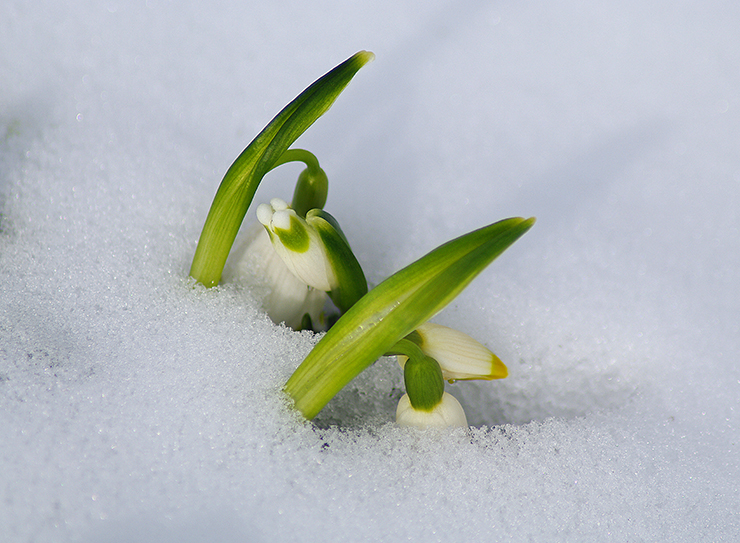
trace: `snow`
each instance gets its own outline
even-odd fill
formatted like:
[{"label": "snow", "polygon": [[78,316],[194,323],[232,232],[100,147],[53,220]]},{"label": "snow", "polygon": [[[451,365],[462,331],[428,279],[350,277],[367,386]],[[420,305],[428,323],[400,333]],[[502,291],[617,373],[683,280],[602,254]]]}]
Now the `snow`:
[{"label": "snow", "polygon": [[[556,2],[533,4],[434,1],[413,3],[211,3],[84,1],[27,3],[11,0],[0,5],[0,538],[9,542],[393,541],[734,541],[740,534],[740,219],[740,34],[737,2]],[[508,379],[447,386],[465,408],[472,429],[421,433],[392,423],[403,379],[395,360],[382,359],[346,387],[310,425],[289,410],[279,389],[318,339],[270,323],[249,286],[230,281],[213,290],[193,286],[186,273],[216,186],[235,157],[279,109],[319,76],[361,48],[375,51],[376,61],[362,69],[334,106],[297,143],[315,153],[331,179],[327,210],[339,220],[372,284],[452,237],[508,216],[538,216],[537,224],[435,319],[483,341],[509,366]],[[285,165],[265,179],[254,204],[290,196],[299,168]]]}]

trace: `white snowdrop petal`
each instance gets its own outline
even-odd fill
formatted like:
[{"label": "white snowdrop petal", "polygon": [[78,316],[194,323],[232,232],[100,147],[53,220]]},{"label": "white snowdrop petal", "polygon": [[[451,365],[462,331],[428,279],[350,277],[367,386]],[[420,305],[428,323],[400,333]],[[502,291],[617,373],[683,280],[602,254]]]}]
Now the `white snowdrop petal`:
[{"label": "white snowdrop petal", "polygon": [[422,340],[421,348],[424,353],[438,361],[443,372],[443,377],[447,380],[488,379],[505,378],[508,373],[506,367],[497,356],[483,345],[468,335],[455,329],[433,323],[427,322],[416,329]]},{"label": "white snowdrop petal", "polygon": [[269,226],[271,219],[272,221],[273,211],[272,207],[268,204],[260,204],[257,208],[256,212],[258,220],[261,224],[265,226]]},{"label": "white snowdrop petal", "polygon": [[301,281],[306,285],[325,292],[333,291],[337,286],[337,279],[326,253],[323,243],[317,231],[282,200],[274,197],[269,204],[261,204],[257,209],[257,216],[261,223],[272,233],[271,240],[275,250],[290,271]]},{"label": "white snowdrop petal", "polygon": [[273,213],[271,223],[272,221],[272,225],[275,229],[288,230],[291,228],[291,215],[290,211],[286,210],[280,210]]},{"label": "white snowdrop petal", "polygon": [[287,202],[279,198],[274,198],[270,200],[270,205],[275,212],[284,210],[289,209],[289,206]]},{"label": "white snowdrop petal", "polygon": [[407,394],[403,395],[398,404],[396,414],[396,422],[401,426],[410,426],[422,429],[433,427],[467,427],[468,425],[464,411],[458,400],[451,395],[445,392],[440,403],[431,411],[424,411],[414,409]]}]

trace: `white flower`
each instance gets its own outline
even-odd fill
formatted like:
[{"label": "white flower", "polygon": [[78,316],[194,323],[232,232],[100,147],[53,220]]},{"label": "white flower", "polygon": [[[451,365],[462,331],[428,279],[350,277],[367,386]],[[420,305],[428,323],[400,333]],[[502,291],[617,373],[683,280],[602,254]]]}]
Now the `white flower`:
[{"label": "white flower", "polygon": [[281,199],[273,198],[269,204],[261,204],[257,209],[257,218],[265,227],[275,250],[292,273],[307,285],[319,290],[327,292],[334,290],[338,285],[337,279],[329,260],[323,243],[317,230],[301,217]]},{"label": "white flower", "polygon": [[416,409],[412,406],[408,394],[403,395],[398,404],[396,414],[396,421],[399,426],[412,426],[421,429],[432,427],[467,427],[468,423],[463,409],[459,402],[451,395],[445,392],[442,397],[440,402],[429,411]]},{"label": "white flower", "polygon": [[[411,340],[418,344],[423,353],[435,359],[440,365],[444,379],[449,381],[478,379],[487,380],[505,378],[508,374],[507,368],[497,356],[484,346],[466,334],[451,328],[428,322],[415,329],[418,336]],[[398,361],[402,368],[407,360],[406,356],[398,356]]]},{"label": "white flower", "polygon": [[245,234],[242,242],[231,254],[229,264],[225,270],[225,277],[231,275],[250,283],[255,293],[261,300],[263,308],[275,323],[284,322],[287,326],[298,329],[305,314],[309,314],[314,324],[321,321],[323,309],[327,296],[325,292],[310,287],[298,279],[285,264],[274,248],[267,233],[261,224],[255,224]]}]

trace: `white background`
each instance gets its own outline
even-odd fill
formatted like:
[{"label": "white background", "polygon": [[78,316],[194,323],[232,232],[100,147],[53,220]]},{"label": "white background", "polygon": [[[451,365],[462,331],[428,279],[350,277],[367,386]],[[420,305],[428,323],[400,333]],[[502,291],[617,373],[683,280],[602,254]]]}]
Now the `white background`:
[{"label": "white background", "polygon": [[[0,527],[5,541],[730,541],[740,534],[740,325],[740,219],[740,9],[736,2],[459,2],[291,3],[123,1],[8,2],[0,7]],[[285,405],[279,389],[317,339],[271,324],[248,286],[232,279],[213,291],[193,288],[186,278],[197,238],[219,181],[235,157],[279,110],[315,79],[361,48],[376,52],[376,61],[362,69],[338,101],[297,143],[317,154],[331,181],[327,210],[338,218],[373,285],[449,238],[508,216],[538,216],[537,224],[435,319],[475,336],[502,357],[511,372],[507,380],[447,386],[465,405],[471,432],[420,433],[391,423],[403,380],[394,360],[383,359],[353,382],[311,424],[303,424]],[[255,201],[289,197],[299,168],[287,165],[266,177]]]}]

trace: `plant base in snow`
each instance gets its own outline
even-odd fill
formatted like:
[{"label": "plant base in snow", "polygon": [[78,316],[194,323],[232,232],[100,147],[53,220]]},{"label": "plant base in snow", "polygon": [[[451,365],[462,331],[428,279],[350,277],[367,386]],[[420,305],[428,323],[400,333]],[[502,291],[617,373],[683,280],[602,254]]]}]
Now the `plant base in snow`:
[{"label": "plant base in snow", "polygon": [[[267,236],[254,233],[248,248],[260,257],[264,277],[270,292],[263,305],[273,320],[297,328],[316,328],[333,324],[286,383],[285,390],[305,418],[312,419],[338,391],[382,355],[396,355],[403,369],[406,392],[398,404],[396,419],[399,425],[423,428],[437,426],[468,426],[464,412],[458,401],[444,390],[446,381],[506,378],[507,368],[491,351],[462,332],[428,322],[470,283],[488,265],[531,227],[535,219],[512,218],[494,223],[447,242],[368,291],[368,286],[362,269],[336,219],[323,209],[328,194],[328,179],[314,155],[305,150],[288,148],[310,125],[327,110],[358,70],[375,56],[364,51],[348,59],[306,89],[268,124],[229,168],[214,199],[196,250],[190,274],[198,281],[209,287],[219,283],[226,259],[263,175],[285,162],[302,161],[307,167],[300,175],[290,204],[277,197],[257,208],[257,216]],[[336,321],[322,312],[327,297],[335,304],[339,317]]]}]

